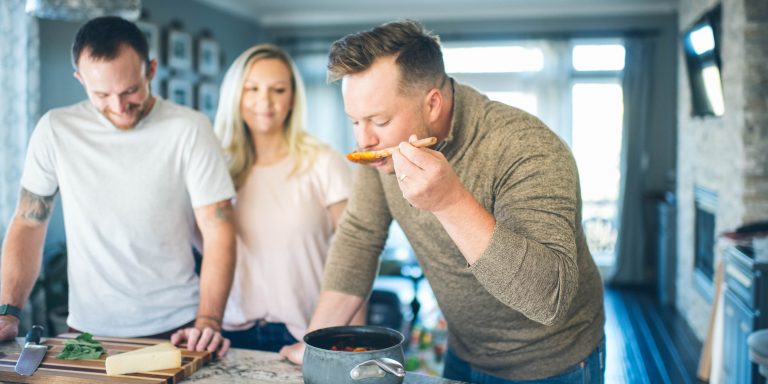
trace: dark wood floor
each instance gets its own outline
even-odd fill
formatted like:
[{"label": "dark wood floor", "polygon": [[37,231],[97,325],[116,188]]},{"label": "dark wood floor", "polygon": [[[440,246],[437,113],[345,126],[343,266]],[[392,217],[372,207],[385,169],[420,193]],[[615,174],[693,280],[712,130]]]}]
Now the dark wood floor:
[{"label": "dark wood floor", "polygon": [[701,350],[701,344],[681,317],[673,308],[660,306],[652,293],[640,288],[616,287],[607,287],[605,294],[606,320],[606,383],[646,383],[650,384],[663,383],[702,383],[695,377]]},{"label": "dark wood floor", "polygon": [[[605,287],[606,333],[606,361],[605,384],[662,384],[666,383],[683,384],[701,384],[696,375],[701,348],[701,342],[696,338],[687,324],[673,307],[660,306],[653,293],[645,289],[636,287]],[[415,345],[406,351],[407,359],[412,360],[413,366],[408,370],[433,375],[440,375],[442,371],[442,361],[436,359],[432,349],[420,349]]]}]

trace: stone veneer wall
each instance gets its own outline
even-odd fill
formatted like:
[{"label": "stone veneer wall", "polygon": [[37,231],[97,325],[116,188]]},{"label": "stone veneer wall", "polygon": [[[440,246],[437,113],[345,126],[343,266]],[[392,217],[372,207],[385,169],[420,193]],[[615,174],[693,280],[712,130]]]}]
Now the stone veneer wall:
[{"label": "stone veneer wall", "polygon": [[[722,41],[721,50],[725,108],[724,117],[690,117],[691,103],[687,70],[681,49],[678,68],[678,178],[677,195],[678,199],[677,292],[676,305],[701,341],[705,338],[712,304],[695,289],[693,282],[694,248],[694,186],[698,185],[716,192],[718,196],[718,206],[716,214],[716,233],[731,230],[746,223],[768,219],[768,0],[722,0]],[[681,33],[719,1],[710,0],[681,0],[679,11]],[[717,245],[715,258],[719,261],[723,253],[722,245]]]}]

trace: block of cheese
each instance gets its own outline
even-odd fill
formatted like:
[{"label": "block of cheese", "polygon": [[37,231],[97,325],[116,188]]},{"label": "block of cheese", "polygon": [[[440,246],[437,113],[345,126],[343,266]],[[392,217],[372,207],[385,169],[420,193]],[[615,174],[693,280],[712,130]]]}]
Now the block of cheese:
[{"label": "block of cheese", "polygon": [[105,362],[107,375],[118,375],[139,372],[143,372],[181,367],[181,351],[170,343],[162,343],[156,345],[135,350],[107,357]]}]

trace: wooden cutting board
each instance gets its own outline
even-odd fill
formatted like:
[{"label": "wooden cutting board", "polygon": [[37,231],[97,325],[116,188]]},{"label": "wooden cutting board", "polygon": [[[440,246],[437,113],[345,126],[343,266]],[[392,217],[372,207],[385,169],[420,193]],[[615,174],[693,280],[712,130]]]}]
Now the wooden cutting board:
[{"label": "wooden cutting board", "polygon": [[135,383],[139,384],[160,383],[176,383],[190,376],[213,358],[212,352],[191,352],[181,347],[182,355],[182,367],[164,370],[115,376],[106,376],[105,365],[106,356],[125,352],[169,341],[164,339],[119,338],[105,337],[93,337],[101,342],[106,352],[97,360],[64,360],[53,357],[64,348],[63,342],[68,339],[74,339],[78,334],[73,332],[48,339],[42,343],[50,346],[43,361],[35,373],[28,377],[19,375],[14,372],[14,368],[20,353],[9,354],[0,358],[0,381],[5,382],[36,383]]}]

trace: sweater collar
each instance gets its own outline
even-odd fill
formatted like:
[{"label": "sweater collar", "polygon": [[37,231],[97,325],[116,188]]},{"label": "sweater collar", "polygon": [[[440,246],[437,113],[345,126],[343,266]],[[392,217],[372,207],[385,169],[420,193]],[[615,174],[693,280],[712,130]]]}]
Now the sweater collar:
[{"label": "sweater collar", "polygon": [[480,118],[478,115],[481,109],[477,107],[487,100],[485,96],[468,86],[459,83],[451,78],[453,97],[453,109],[451,121],[451,127],[447,136],[435,149],[441,152],[449,159],[461,154],[470,146],[477,132]]}]

